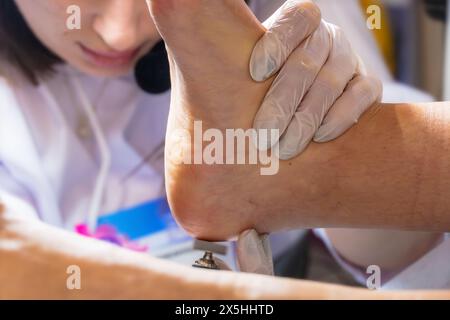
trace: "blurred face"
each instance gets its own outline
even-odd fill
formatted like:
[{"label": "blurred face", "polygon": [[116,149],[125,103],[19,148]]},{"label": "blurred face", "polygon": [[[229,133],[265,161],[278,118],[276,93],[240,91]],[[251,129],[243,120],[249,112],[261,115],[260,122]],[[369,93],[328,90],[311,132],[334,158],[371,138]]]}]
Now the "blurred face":
[{"label": "blurred face", "polygon": [[[145,54],[159,41],[160,37],[149,14],[145,0],[15,0],[22,14],[32,30],[42,43],[62,59],[76,68],[86,73],[98,76],[115,77],[128,73],[134,66],[139,58]],[[73,11],[68,12],[68,8],[73,5],[79,6],[80,10],[81,29],[69,30],[67,26],[67,21],[73,21]]]}]

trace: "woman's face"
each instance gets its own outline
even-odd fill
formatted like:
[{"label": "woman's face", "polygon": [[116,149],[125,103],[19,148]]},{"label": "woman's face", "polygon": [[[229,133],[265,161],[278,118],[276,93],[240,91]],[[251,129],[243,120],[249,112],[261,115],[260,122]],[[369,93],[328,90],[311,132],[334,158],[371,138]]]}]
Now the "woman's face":
[{"label": "woman's face", "polygon": [[[22,14],[34,33],[44,45],[65,61],[78,69],[91,75],[113,77],[128,73],[134,66],[139,58],[145,54],[159,41],[160,37],[149,14],[145,0],[15,0]],[[81,29],[70,30],[67,26],[68,21],[73,22],[74,14],[68,9],[74,5],[80,8]]]}]

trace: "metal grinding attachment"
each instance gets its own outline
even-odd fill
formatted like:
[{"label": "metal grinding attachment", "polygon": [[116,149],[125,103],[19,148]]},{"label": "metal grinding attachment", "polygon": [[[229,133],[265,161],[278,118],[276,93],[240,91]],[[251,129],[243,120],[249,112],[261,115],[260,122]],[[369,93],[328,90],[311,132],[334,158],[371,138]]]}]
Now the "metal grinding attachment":
[{"label": "metal grinding attachment", "polygon": [[217,254],[226,255],[227,251],[227,246],[217,243],[199,240],[195,240],[193,245],[193,249],[196,250],[204,251],[203,257],[195,261],[192,267],[214,270],[218,270],[219,266],[215,262],[213,254]]}]

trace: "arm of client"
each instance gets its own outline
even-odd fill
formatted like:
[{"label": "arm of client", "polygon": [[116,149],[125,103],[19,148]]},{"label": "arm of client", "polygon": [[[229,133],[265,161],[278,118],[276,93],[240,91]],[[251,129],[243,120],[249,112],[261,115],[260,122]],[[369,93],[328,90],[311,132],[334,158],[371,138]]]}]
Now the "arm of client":
[{"label": "arm of client", "polygon": [[[149,4],[152,15],[169,48],[173,86],[171,111],[169,121],[166,168],[167,189],[172,208],[179,222],[191,233],[198,237],[210,239],[222,239],[233,237],[246,228],[255,227],[260,233],[299,227],[346,227],[441,231],[450,230],[450,198],[442,195],[450,191],[450,112],[446,103],[415,105],[411,104],[375,105],[363,117],[357,125],[338,140],[323,145],[313,144],[300,156],[290,161],[281,162],[278,174],[271,176],[260,176],[259,166],[243,165],[181,165],[174,155],[184,151],[192,153],[191,144],[173,142],[170,135],[180,129],[186,130],[194,135],[194,120],[202,120],[204,129],[251,128],[254,117],[271,81],[255,84],[248,75],[248,61],[255,43],[265,31],[261,25],[241,1],[229,0],[217,2],[202,0],[153,0]],[[365,90],[364,83],[360,84],[358,90]]]}]

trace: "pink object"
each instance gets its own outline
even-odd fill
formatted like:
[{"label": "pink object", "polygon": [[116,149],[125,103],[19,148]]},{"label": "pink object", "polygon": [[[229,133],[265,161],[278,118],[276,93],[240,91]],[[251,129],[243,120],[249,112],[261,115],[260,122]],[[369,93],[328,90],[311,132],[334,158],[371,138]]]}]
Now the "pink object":
[{"label": "pink object", "polygon": [[87,237],[109,242],[124,248],[139,252],[148,252],[148,247],[129,240],[127,236],[119,233],[114,226],[108,225],[100,225],[93,234],[90,232],[88,226],[85,224],[80,224],[75,226],[75,231],[79,234]]}]

